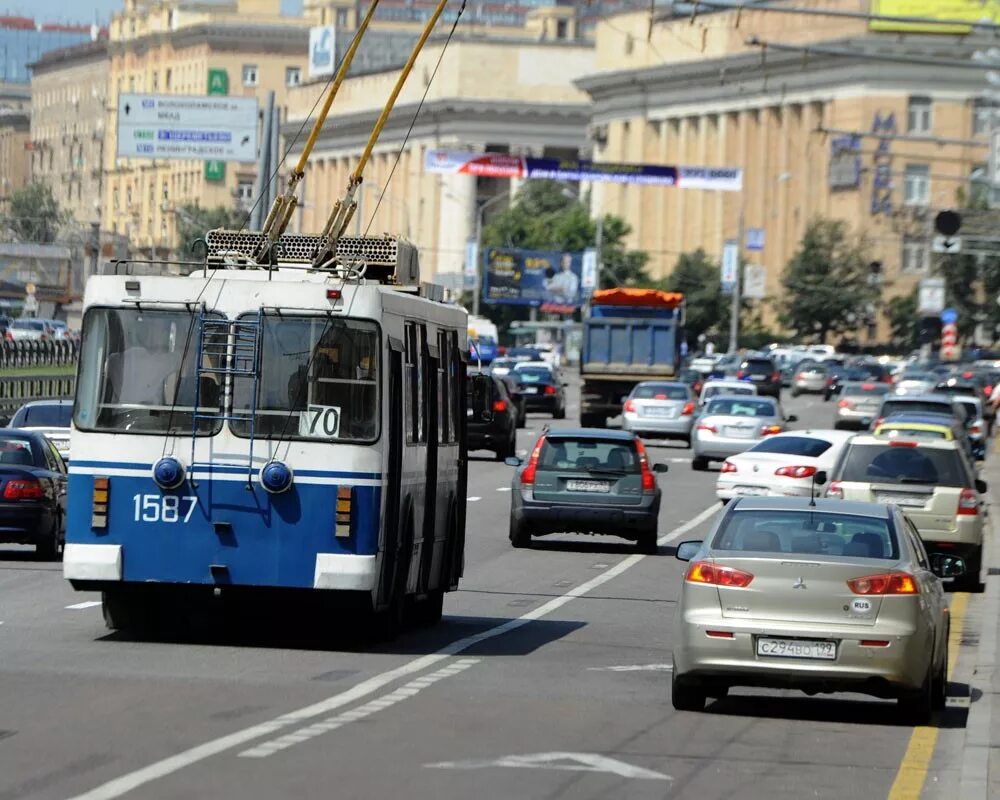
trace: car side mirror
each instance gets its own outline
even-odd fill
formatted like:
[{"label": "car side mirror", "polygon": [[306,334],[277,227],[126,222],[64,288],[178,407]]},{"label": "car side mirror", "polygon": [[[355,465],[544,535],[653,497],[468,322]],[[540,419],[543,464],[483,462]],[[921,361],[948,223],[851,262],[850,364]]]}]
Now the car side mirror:
[{"label": "car side mirror", "polygon": [[987,492],[988,486],[986,482],[978,478],[975,482],[975,487],[978,493],[983,494]]},{"label": "car side mirror", "polygon": [[661,463],[655,463],[652,470],[656,473],[664,473],[668,472],[669,468],[667,464]]},{"label": "car side mirror", "polygon": [[826,484],[828,477],[826,471],[819,471],[815,473],[813,480],[815,485],[822,486]]},{"label": "car side mirror", "polygon": [[678,544],[675,555],[678,560],[685,561],[690,561],[697,553],[700,549],[702,545],[702,541],[688,541]]},{"label": "car side mirror", "polygon": [[516,456],[512,456],[506,458],[504,463],[509,466],[514,467],[519,467],[524,463],[523,460]]},{"label": "car side mirror", "polygon": [[786,421],[790,423],[793,423],[798,421],[798,419],[797,415],[791,415],[787,417],[786,416]]},{"label": "car side mirror", "polygon": [[930,568],[933,573],[940,578],[953,578],[963,576],[966,572],[966,567],[964,559],[956,556],[939,553],[930,553],[929,558]]}]

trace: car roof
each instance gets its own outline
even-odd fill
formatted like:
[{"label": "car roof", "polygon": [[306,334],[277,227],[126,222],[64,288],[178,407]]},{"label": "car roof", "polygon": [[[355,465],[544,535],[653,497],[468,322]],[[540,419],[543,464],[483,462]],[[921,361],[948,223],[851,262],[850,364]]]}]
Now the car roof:
[{"label": "car roof", "polygon": [[626,431],[600,428],[560,428],[547,430],[544,434],[547,439],[601,439],[630,442],[636,439],[635,434]]},{"label": "car roof", "polygon": [[24,403],[20,408],[28,408],[44,406],[72,406],[73,402],[72,400],[64,399],[53,399],[49,400],[37,400]]},{"label": "car roof", "polygon": [[923,411],[919,412],[901,412],[892,414],[884,418],[883,422],[887,423],[891,421],[895,422],[916,423],[949,427],[955,427],[961,425],[952,414],[939,414]]},{"label": "car roof", "polygon": [[948,394],[944,393],[924,393],[917,395],[890,395],[885,398],[887,401],[906,403],[928,402],[944,404],[950,404],[954,402]]},{"label": "car roof", "polygon": [[37,445],[42,445],[45,440],[45,436],[38,431],[18,428],[5,427],[0,429],[0,438],[15,438],[27,440]]},{"label": "car roof", "polygon": [[[835,512],[869,516],[875,518],[887,519],[891,517],[892,511],[890,504],[822,498],[816,498],[812,503],[807,497],[743,497],[732,501],[730,506],[733,511],[776,510],[784,510],[793,511],[806,510],[818,512]],[[881,440],[875,440],[882,445],[886,443]]]},{"label": "car roof", "polygon": [[677,380],[664,379],[662,380],[652,380],[642,381],[635,385],[636,387],[649,385],[656,386],[665,386],[665,385],[682,386],[688,388],[687,384]]},{"label": "car roof", "polygon": [[[878,445],[885,446],[898,446],[899,439],[893,440],[897,444],[894,444],[884,438],[868,434],[858,435],[850,444],[850,446]],[[924,448],[929,447],[933,449],[956,450],[960,448],[960,443],[954,440],[920,440],[917,447]]]},{"label": "car roof", "polygon": [[891,418],[880,424],[876,429],[876,433],[884,428],[900,431],[907,431],[944,432],[949,434],[953,434],[953,426],[943,423],[932,423],[895,420]]},{"label": "car roof", "polygon": [[515,368],[516,369],[523,367],[539,368],[543,368],[551,372],[553,368],[549,362],[538,360],[540,361],[521,361],[516,363]]},{"label": "car roof", "polygon": [[736,387],[755,388],[754,384],[736,379],[710,379],[704,383],[703,388],[714,387]]},{"label": "car roof", "polygon": [[836,429],[805,429],[803,430],[791,430],[767,436],[764,441],[769,441],[777,439],[795,437],[816,438],[831,441],[846,441],[858,435],[855,431]]},{"label": "car roof", "polygon": [[778,401],[774,398],[762,395],[732,395],[720,394],[709,399],[709,403],[716,403],[717,401],[732,400],[741,402],[758,401],[765,401],[777,405]]}]

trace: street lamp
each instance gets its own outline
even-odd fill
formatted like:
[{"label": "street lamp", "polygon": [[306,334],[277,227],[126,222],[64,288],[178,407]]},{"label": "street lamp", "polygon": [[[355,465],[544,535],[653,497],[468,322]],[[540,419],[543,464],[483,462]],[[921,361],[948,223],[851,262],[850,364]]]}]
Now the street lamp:
[{"label": "street lamp", "polygon": [[510,191],[509,189],[479,204],[477,210],[475,236],[475,277],[473,301],[473,315],[478,315],[480,299],[482,277],[480,268],[481,262],[480,254],[482,243],[483,222],[485,211],[490,207],[500,201],[510,199]]}]

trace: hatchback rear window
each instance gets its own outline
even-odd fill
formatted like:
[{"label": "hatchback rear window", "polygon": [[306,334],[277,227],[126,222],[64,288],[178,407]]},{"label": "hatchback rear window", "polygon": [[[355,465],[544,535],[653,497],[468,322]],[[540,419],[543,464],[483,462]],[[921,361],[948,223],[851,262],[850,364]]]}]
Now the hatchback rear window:
[{"label": "hatchback rear window", "polygon": [[937,403],[931,400],[918,400],[906,402],[890,400],[886,400],[881,407],[881,417],[887,417],[899,413],[935,413],[953,415],[953,408],[950,402]]},{"label": "hatchback rear window", "polygon": [[885,395],[891,387],[887,384],[869,383],[854,385],[846,385],[843,390],[843,395],[848,396],[864,396]]},{"label": "hatchback rear window", "polygon": [[568,472],[609,471],[631,473],[641,472],[638,454],[633,441],[588,439],[580,440],[559,438],[545,440],[536,468],[542,470]]},{"label": "hatchback rear window", "polygon": [[770,360],[753,360],[745,362],[742,366],[743,370],[756,373],[773,372],[775,368],[773,364]]},{"label": "hatchback rear window", "polygon": [[727,515],[712,543],[712,549],[749,553],[803,554],[890,559],[898,559],[899,549],[895,533],[889,525],[887,519],[817,511],[743,510]]},{"label": "hatchback rear window", "polygon": [[953,449],[922,448],[897,439],[893,444],[861,444],[850,446],[837,479],[842,481],[887,484],[929,484],[955,488],[971,488],[971,479],[958,451]]},{"label": "hatchback rear window", "polygon": [[674,384],[647,384],[636,387],[632,395],[634,399],[675,400],[686,400],[689,395],[689,391],[686,386]]},{"label": "hatchback rear window", "polygon": [[750,449],[750,452],[761,453],[770,453],[802,456],[815,458],[820,456],[831,448],[832,443],[826,440],[812,437],[794,436],[782,436],[766,438]]},{"label": "hatchback rear window", "polygon": [[741,399],[723,397],[711,400],[706,409],[706,415],[724,415],[754,417],[766,417],[777,416],[776,408],[773,403],[763,400]]}]

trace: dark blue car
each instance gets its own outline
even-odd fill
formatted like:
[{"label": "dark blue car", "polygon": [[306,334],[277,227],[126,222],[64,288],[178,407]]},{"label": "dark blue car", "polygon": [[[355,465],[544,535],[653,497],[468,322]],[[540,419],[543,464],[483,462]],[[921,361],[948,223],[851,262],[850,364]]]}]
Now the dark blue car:
[{"label": "dark blue car", "polygon": [[0,433],[0,543],[33,544],[39,556],[50,560],[59,558],[65,541],[65,521],[67,486],[66,466],[54,445],[44,436],[38,433],[16,429],[2,429]]}]

